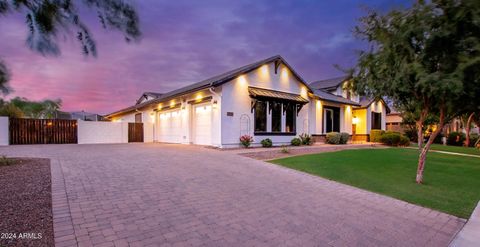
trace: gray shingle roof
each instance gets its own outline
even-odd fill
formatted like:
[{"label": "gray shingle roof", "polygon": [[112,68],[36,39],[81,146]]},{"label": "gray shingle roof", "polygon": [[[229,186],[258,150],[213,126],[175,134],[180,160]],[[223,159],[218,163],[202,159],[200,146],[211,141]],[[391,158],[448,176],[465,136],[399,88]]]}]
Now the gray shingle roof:
[{"label": "gray shingle roof", "polygon": [[332,94],[323,90],[314,90],[314,94],[321,99],[327,101],[338,103],[351,105],[356,106],[360,106],[360,104],[358,103],[343,97]]},{"label": "gray shingle roof", "polygon": [[265,64],[270,63],[276,61],[280,62],[289,68],[293,75],[311,91],[312,91],[308,84],[302,79],[284,59],[280,55],[276,55],[238,68],[213,77],[207,79],[172,91],[161,95],[159,98],[139,104],[125,108],[121,110],[108,114],[107,117],[110,117],[145,107],[151,104],[159,103],[181,95],[204,89],[211,87],[219,86],[233,79],[242,74],[247,73]]},{"label": "gray shingle roof", "polygon": [[311,88],[319,90],[320,89],[327,90],[336,88],[342,83],[350,77],[346,76],[341,76],[339,77],[338,77],[322,80],[312,82],[309,84]]}]

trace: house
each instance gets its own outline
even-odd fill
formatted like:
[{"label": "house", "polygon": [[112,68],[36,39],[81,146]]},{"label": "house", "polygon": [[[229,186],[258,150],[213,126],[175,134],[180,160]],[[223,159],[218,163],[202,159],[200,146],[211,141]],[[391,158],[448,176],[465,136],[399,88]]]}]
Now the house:
[{"label": "house", "polygon": [[388,131],[392,131],[402,133],[402,134],[405,133],[405,130],[402,124],[403,119],[400,112],[393,111],[386,115],[386,130]]},{"label": "house", "polygon": [[[351,114],[346,113],[342,115],[342,112],[328,104],[324,106],[323,114],[324,118],[323,122],[323,134],[333,131],[340,132],[346,132],[352,134],[353,141],[368,141],[369,136],[371,129],[377,129],[386,130],[386,116],[391,110],[383,99],[376,100],[355,94],[349,87],[350,79],[348,76],[343,76],[334,78],[312,82],[310,85],[316,95],[325,98],[329,98],[333,97],[340,98],[343,104],[353,106]],[[338,122],[340,122],[340,126],[344,126],[344,128],[338,127]],[[329,125],[330,120],[334,123]],[[342,108],[342,104],[338,107]]]},{"label": "house", "polygon": [[101,115],[95,113],[91,113],[83,111],[70,112],[56,111],[55,114],[55,118],[57,119],[74,120],[93,121],[106,121],[105,117]]},{"label": "house", "polygon": [[[385,105],[381,102],[362,102],[358,96],[348,96],[341,86],[348,80],[338,82],[336,91],[326,90],[320,81],[309,85],[282,57],[277,55],[227,72],[173,91],[154,96],[144,93],[135,105],[119,110],[106,116],[113,121],[149,123],[153,130],[153,140],[158,142],[209,145],[224,148],[239,146],[239,136],[250,135],[254,137],[254,145],[258,145],[262,139],[270,138],[275,145],[289,144],[292,138],[305,132],[322,138],[327,132],[336,131],[367,135],[372,128],[384,128]],[[376,125],[371,125],[372,119]]]}]

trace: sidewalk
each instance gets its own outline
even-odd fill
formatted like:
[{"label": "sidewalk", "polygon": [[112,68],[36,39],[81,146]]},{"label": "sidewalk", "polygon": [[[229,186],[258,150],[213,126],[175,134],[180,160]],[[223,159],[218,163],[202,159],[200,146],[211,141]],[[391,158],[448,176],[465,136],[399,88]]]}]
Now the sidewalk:
[{"label": "sidewalk", "polygon": [[470,218],[464,226],[456,236],[449,246],[452,247],[475,247],[479,246],[480,242],[480,201],[476,207]]}]

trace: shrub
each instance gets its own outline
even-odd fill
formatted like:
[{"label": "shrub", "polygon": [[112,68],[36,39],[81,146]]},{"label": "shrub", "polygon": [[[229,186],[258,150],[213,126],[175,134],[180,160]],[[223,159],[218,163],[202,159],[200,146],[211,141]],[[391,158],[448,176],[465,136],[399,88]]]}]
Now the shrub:
[{"label": "shrub", "polygon": [[398,145],[401,146],[410,146],[410,139],[407,137],[402,135],[400,138],[400,141]]},{"label": "shrub", "polygon": [[450,132],[447,139],[447,144],[449,145],[458,146],[462,146],[466,138],[465,139],[465,134],[460,132]]},{"label": "shrub", "polygon": [[340,144],[341,142],[341,134],[337,132],[330,132],[326,134],[326,143],[331,144]]},{"label": "shrub", "polygon": [[267,138],[262,140],[261,139],[261,143],[262,147],[272,147],[272,140],[269,138]]},{"label": "shrub", "polygon": [[475,143],[477,143],[477,142],[480,138],[479,134],[475,133],[471,133],[470,136],[470,147],[475,147]]},{"label": "shrub", "polygon": [[433,143],[439,144],[443,144],[442,139],[444,136],[442,133],[439,133],[434,140]]},{"label": "shrub", "polygon": [[289,153],[289,150],[287,146],[286,145],[282,145],[281,148],[280,152],[281,151],[283,153]]},{"label": "shrub", "polygon": [[296,138],[296,137],[291,140],[291,145],[295,146],[299,146],[303,143],[302,142],[300,138]]},{"label": "shrub", "polygon": [[8,158],[5,156],[0,156],[0,166],[8,166],[13,164],[13,161],[9,158]]},{"label": "shrub", "polygon": [[480,149],[480,137],[475,144],[474,146],[478,149]]},{"label": "shrub", "polygon": [[313,144],[313,140],[311,136],[311,135],[304,133],[303,135],[302,133],[299,137],[303,145],[311,145]]},{"label": "shrub", "polygon": [[246,148],[248,148],[254,140],[252,136],[248,135],[244,135],[240,137],[240,141],[242,145]]},{"label": "shrub", "polygon": [[391,146],[398,146],[400,142],[401,138],[401,134],[392,132],[388,132],[381,135],[380,140],[380,142],[386,145]]},{"label": "shrub", "polygon": [[386,131],[380,130],[371,130],[370,133],[370,142],[381,142],[381,137],[385,132]]},{"label": "shrub", "polygon": [[348,142],[350,135],[349,133],[343,132],[341,133],[340,134],[340,144],[346,144]]}]

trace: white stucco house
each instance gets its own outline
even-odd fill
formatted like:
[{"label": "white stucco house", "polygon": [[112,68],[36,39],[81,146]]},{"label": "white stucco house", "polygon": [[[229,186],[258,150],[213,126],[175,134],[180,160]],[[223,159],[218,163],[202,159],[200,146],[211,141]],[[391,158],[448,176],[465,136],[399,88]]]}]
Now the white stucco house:
[{"label": "white stucco house", "polygon": [[152,128],[154,142],[208,145],[222,148],[239,147],[239,136],[250,135],[254,137],[254,145],[259,145],[260,141],[269,137],[275,145],[289,144],[292,138],[303,133],[308,133],[321,139],[327,132],[336,131],[367,135],[372,128],[385,128],[385,116],[387,108],[383,101],[367,101],[343,90],[344,83],[348,83],[347,79],[336,78],[335,84],[329,80],[319,81],[309,84],[281,57],[277,55],[227,72],[222,74],[167,93],[144,93],[134,105],[107,115],[114,122],[145,122]]}]

